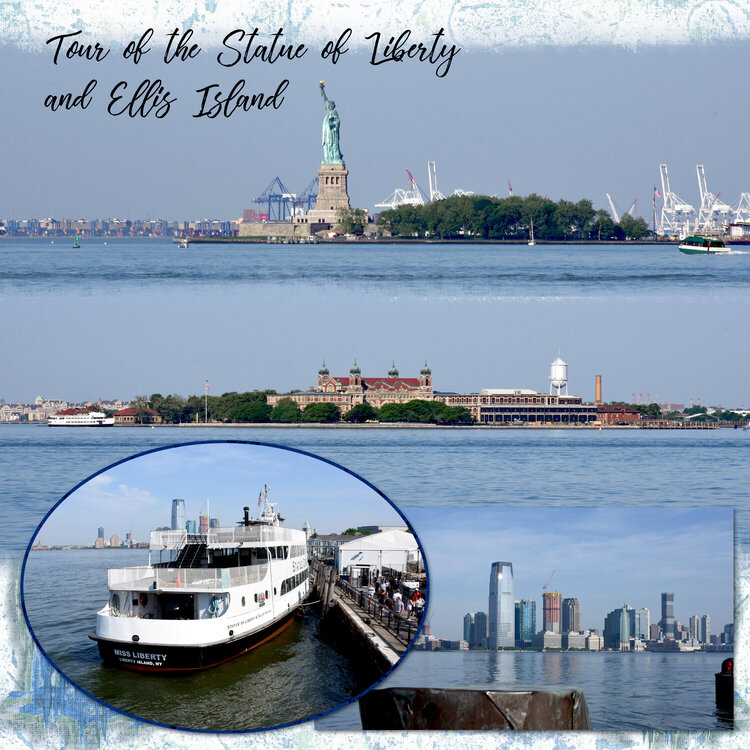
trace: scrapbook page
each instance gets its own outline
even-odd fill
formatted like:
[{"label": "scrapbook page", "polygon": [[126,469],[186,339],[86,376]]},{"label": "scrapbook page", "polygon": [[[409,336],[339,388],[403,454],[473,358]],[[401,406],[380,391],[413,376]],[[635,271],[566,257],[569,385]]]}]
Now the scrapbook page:
[{"label": "scrapbook page", "polygon": [[310,2],[238,4],[218,2],[28,3],[21,0],[0,13],[3,161],[0,185],[0,340],[5,354],[0,396],[2,570],[0,735],[6,747],[471,747],[743,747],[747,721],[746,600],[749,588],[750,356],[745,340],[750,274],[750,180],[742,78],[750,50],[750,5],[728,0],[649,2]]}]

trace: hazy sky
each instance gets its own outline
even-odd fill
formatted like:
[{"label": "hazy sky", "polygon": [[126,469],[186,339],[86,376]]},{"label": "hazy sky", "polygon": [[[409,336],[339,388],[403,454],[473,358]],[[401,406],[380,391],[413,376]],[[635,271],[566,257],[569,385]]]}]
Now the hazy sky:
[{"label": "hazy sky", "polygon": [[[630,400],[633,392],[681,403],[700,398],[705,402],[737,406],[750,403],[747,382],[739,375],[750,370],[750,348],[740,345],[736,325],[747,317],[747,301],[735,293],[718,302],[711,294],[649,295],[626,293],[594,299],[497,300],[432,293],[425,297],[305,285],[208,287],[199,291],[163,285],[145,290],[73,291],[46,295],[8,293],[0,302],[14,324],[0,329],[0,346],[19,355],[6,361],[0,397],[31,402],[37,394],[68,399],[132,398],[141,393],[201,393],[207,377],[214,395],[235,390],[309,388],[315,384],[322,359],[336,375],[346,375],[356,356],[365,376],[384,376],[394,358],[402,376],[416,377],[427,357],[437,390],[471,393],[483,388],[532,388],[548,392],[549,364],[560,352],[569,365],[569,391],[592,401],[595,374],[603,374],[605,400]],[[687,356],[697,348],[701,356]],[[129,356],[137,347],[138,359]]]},{"label": "hazy sky", "polygon": [[733,512],[732,508],[682,509],[631,508],[627,509],[558,508],[491,509],[479,508],[447,509],[410,508],[408,515],[425,548],[430,576],[430,606],[432,633],[438,637],[461,639],[464,613],[487,610],[490,565],[497,560],[513,562],[515,600],[529,598],[537,601],[537,626],[542,629],[542,587],[553,573],[548,590],[580,599],[582,627],[597,628],[602,633],[605,614],[626,603],[635,608],[648,607],[652,623],[661,619],[661,592],[670,591],[675,593],[675,618],[687,626],[690,615],[710,614],[712,632],[720,632],[733,618]]},{"label": "hazy sky", "polygon": [[[745,102],[734,97],[730,108],[712,94],[721,80],[730,92],[733,71],[742,71],[750,60],[747,42],[702,43],[686,46],[508,48],[495,53],[463,47],[445,77],[436,77],[433,65],[413,61],[372,66],[366,53],[351,51],[334,66],[311,53],[300,60],[222,68],[208,49],[194,60],[166,65],[157,56],[167,32],[159,28],[160,42],[137,66],[121,58],[121,46],[99,63],[74,58],[53,64],[51,45],[33,44],[28,52],[0,45],[0,83],[5,103],[0,121],[4,140],[14,146],[3,154],[5,180],[0,185],[0,216],[144,217],[178,219],[210,217],[237,218],[277,175],[292,192],[301,192],[315,176],[321,160],[322,103],[317,82],[323,78],[342,118],[341,146],[347,166],[352,205],[371,208],[407,182],[406,169],[410,169],[423,189],[428,190],[426,161],[436,160],[439,187],[446,195],[456,188],[505,196],[509,179],[516,194],[538,193],[556,199],[591,198],[597,207],[606,207],[605,193],[610,193],[622,212],[637,198],[639,212],[650,221],[652,189],[659,181],[658,163],[667,162],[674,191],[694,205],[698,200],[696,162],[705,164],[709,189],[729,203],[749,189]],[[244,77],[246,93],[273,92],[284,77],[290,82],[279,110],[237,112],[231,118],[195,119],[203,86],[219,82],[225,91]],[[110,89],[123,79],[132,91],[142,80],[159,78],[177,99],[166,118],[113,116],[106,113]],[[87,111],[50,111],[42,105],[48,93],[80,92],[93,77],[98,83]]]},{"label": "hazy sky", "polygon": [[122,541],[129,530],[136,541],[148,541],[150,530],[171,525],[172,498],[185,499],[186,519],[196,519],[209,508],[211,517],[219,518],[222,526],[234,526],[243,516],[243,506],[249,506],[251,515],[258,515],[259,492],[266,484],[269,488],[269,502],[276,502],[288,528],[301,528],[305,520],[320,533],[339,533],[349,527],[361,525],[404,525],[403,520],[391,505],[361,480],[324,461],[289,450],[259,445],[217,443],[185,446],[152,453],[125,462],[87,482],[59,505],[40,530],[37,540],[44,544],[91,544],[96,539],[98,527],[103,526],[106,540],[116,532]]}]

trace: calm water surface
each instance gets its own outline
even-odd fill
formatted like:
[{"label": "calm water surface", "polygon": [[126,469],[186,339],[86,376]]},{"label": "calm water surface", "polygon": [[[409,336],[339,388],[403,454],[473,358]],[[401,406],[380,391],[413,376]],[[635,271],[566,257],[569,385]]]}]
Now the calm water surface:
[{"label": "calm water surface", "polygon": [[[584,691],[594,730],[686,730],[731,729],[731,719],[716,710],[714,699],[714,674],[720,670],[721,663],[729,654],[714,653],[678,654],[639,653],[491,652],[411,652],[396,672],[379,686],[467,688],[493,689],[576,688]],[[316,729],[361,729],[357,705],[352,705],[316,721]]]},{"label": "calm water surface", "polygon": [[303,245],[195,244],[181,250],[170,240],[118,239],[82,239],[81,248],[74,250],[69,239],[56,238],[53,245],[49,240],[0,239],[0,292],[19,291],[23,294],[124,291],[130,287],[249,286],[287,287],[292,284],[335,287],[387,294],[485,297],[596,297],[627,294],[679,294],[721,290],[723,295],[745,291],[750,283],[750,253],[743,250],[721,257],[684,256],[672,245],[537,245],[533,250],[524,245],[470,244],[421,244]]},{"label": "calm water surface", "polygon": [[4,468],[0,475],[2,549],[21,552],[46,513],[74,485],[111,463],[152,447],[198,440],[237,439],[280,444],[305,450],[340,463],[376,485],[408,514],[408,506],[564,505],[569,506],[728,505],[738,509],[735,519],[737,545],[750,551],[750,433],[729,429],[699,431],[591,430],[382,429],[270,428],[50,428],[40,425],[0,425],[0,455]]},{"label": "calm water surface", "polygon": [[354,664],[318,634],[318,616],[310,609],[304,619],[296,622],[263,646],[220,666],[196,674],[175,676],[143,675],[103,666],[96,644],[86,636],[96,626],[96,613],[108,600],[106,568],[145,564],[148,552],[119,550],[39,551],[29,555],[24,582],[24,603],[36,638],[57,667],[75,684],[114,707],[152,721],[180,727],[221,730],[243,730],[269,727],[303,720],[341,705],[368,686],[357,681]]}]

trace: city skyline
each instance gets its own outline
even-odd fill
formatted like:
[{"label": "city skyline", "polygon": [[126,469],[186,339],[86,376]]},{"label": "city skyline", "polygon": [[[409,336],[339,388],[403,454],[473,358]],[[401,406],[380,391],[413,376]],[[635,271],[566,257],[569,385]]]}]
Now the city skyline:
[{"label": "city skyline", "polygon": [[39,529],[34,542],[49,546],[90,543],[94,536],[80,521],[81,517],[93,519],[90,528],[104,527],[130,531],[135,541],[148,541],[151,530],[171,526],[172,501],[176,498],[185,499],[186,519],[196,519],[208,508],[210,517],[218,517],[225,526],[232,526],[242,518],[242,508],[247,504],[252,515],[257,515],[260,490],[268,485],[268,501],[277,504],[287,527],[301,528],[306,521],[320,533],[339,533],[347,528],[362,525],[406,525],[397,511],[367,484],[325,461],[303,454],[270,446],[221,442],[190,445],[154,452],[122,463],[90,479],[61,503]]},{"label": "city skyline", "polygon": [[[733,620],[733,512],[731,508],[694,509],[680,508],[613,509],[555,508],[522,509],[498,508],[442,509],[408,508],[409,517],[424,545],[431,577],[430,615],[432,635],[455,640],[462,637],[462,614],[488,610],[486,570],[500,550],[504,559],[513,562],[515,600],[531,599],[536,601],[537,630],[542,630],[542,587],[554,571],[547,590],[580,601],[581,628],[603,630],[605,617],[612,610],[627,604],[635,609],[646,607],[650,611],[652,624],[659,619],[661,595],[668,587],[675,595],[676,618],[688,629],[690,615],[709,615],[716,633]],[[441,549],[440,556],[430,555],[431,549]],[[633,560],[633,565],[622,565],[622,561]],[[507,542],[496,541],[508,534]]]}]

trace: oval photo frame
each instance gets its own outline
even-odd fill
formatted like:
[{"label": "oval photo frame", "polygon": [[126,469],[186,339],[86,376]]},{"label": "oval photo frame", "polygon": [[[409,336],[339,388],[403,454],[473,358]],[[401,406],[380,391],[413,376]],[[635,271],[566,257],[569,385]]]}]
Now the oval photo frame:
[{"label": "oval photo frame", "polygon": [[[167,445],[124,458],[83,479],[51,508],[35,531],[26,550],[21,570],[21,605],[35,645],[62,676],[92,699],[124,715],[160,726],[198,732],[253,732],[290,726],[321,717],[357,700],[395,670],[418,636],[428,597],[428,573],[423,549],[409,521],[384,493],[354,472],[330,460],[296,448],[255,441],[216,440]],[[371,643],[386,622],[399,633],[382,636],[394,653],[385,662]],[[105,539],[104,527],[122,532]],[[222,522],[230,513],[236,523]]]}]

